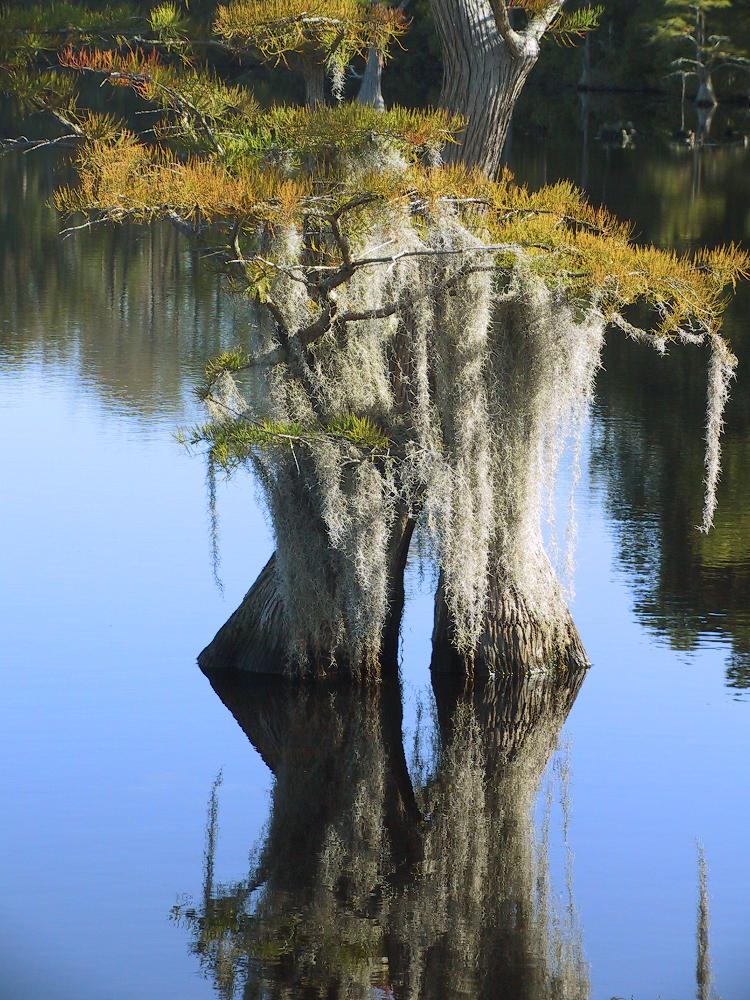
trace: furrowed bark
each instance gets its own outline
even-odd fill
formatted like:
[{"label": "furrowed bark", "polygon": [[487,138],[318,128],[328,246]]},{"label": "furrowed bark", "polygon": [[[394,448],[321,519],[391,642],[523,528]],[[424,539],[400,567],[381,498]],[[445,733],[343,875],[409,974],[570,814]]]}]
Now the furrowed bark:
[{"label": "furrowed bark", "polygon": [[582,669],[590,663],[571,615],[566,609],[563,621],[552,626],[541,618],[515,590],[499,584],[496,578],[490,580],[490,588],[482,633],[475,647],[466,653],[458,652],[453,642],[450,618],[440,581],[435,601],[431,670],[434,674],[444,674],[480,680],[518,670],[525,671],[542,668]]},{"label": "furrowed bark", "polygon": [[325,67],[322,63],[305,60],[301,67],[305,85],[305,95],[307,107],[312,108],[326,104],[326,74]]},{"label": "furrowed bark", "polygon": [[505,39],[501,34],[490,4],[485,0],[432,0],[431,6],[442,50],[444,75],[440,102],[443,107],[464,117],[467,124],[460,143],[445,150],[445,159],[477,166],[490,175],[496,174],[500,168],[503,149],[515,103],[539,55],[539,42],[536,31],[518,32],[506,29]]}]

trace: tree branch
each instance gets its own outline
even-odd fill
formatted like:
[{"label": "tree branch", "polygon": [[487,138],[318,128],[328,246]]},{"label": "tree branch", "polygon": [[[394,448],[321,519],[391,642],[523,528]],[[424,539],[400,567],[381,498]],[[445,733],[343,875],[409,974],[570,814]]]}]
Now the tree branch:
[{"label": "tree branch", "polygon": [[9,152],[15,149],[20,149],[25,152],[29,152],[51,146],[59,146],[65,148],[75,148],[76,144],[81,140],[82,136],[75,134],[68,134],[52,139],[45,139],[31,140],[24,136],[13,139],[8,138],[0,139],[0,153]]},{"label": "tree branch", "polygon": [[509,11],[506,0],[488,0],[491,8],[498,31],[510,53],[514,58],[521,59],[530,57],[534,58],[538,53],[539,42],[561,10],[565,0],[553,0],[545,6],[543,10],[531,17],[525,29],[519,31],[513,28],[510,22]]},{"label": "tree branch", "polygon": [[510,22],[508,9],[504,0],[489,0],[497,29],[505,44],[512,56],[519,58],[524,54],[524,40],[522,34],[513,29]]},{"label": "tree branch", "polygon": [[[172,88],[163,84],[156,80],[149,73],[132,73],[117,71],[105,72],[106,80],[123,80],[136,86],[140,84],[147,83],[164,92],[178,110],[189,111],[193,116],[213,147],[216,153],[222,156],[224,151],[208,122],[207,116],[183,95]],[[91,72],[100,72],[98,69]]]},{"label": "tree branch", "polygon": [[564,4],[565,0],[553,0],[545,9],[535,16],[531,18],[525,32],[528,37],[538,44],[543,36],[560,12]]},{"label": "tree branch", "polygon": [[396,304],[390,304],[390,305],[359,312],[352,311],[341,314],[337,317],[337,322],[341,323],[345,323],[377,319],[387,318],[395,314],[398,308]]}]

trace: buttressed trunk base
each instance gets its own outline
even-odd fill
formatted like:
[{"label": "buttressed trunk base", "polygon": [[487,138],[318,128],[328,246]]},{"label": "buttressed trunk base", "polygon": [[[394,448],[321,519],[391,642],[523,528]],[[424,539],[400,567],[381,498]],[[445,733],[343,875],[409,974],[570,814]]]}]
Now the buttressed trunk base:
[{"label": "buttressed trunk base", "polygon": [[287,621],[276,569],[276,554],[272,555],[240,605],[198,657],[199,666],[206,673],[229,671],[267,675],[280,675],[300,679],[307,677],[351,679],[369,679],[394,678],[398,676],[398,646],[405,599],[404,575],[414,524],[407,512],[403,511],[396,520],[389,549],[388,586],[388,613],[383,631],[380,650],[375,662],[353,663],[341,652],[334,650],[326,658],[312,652],[305,663],[294,662],[289,655]]},{"label": "buttressed trunk base", "polygon": [[519,593],[491,579],[483,630],[477,645],[470,652],[458,652],[453,641],[449,613],[440,586],[436,599],[432,646],[431,672],[435,675],[449,674],[459,678],[480,682],[494,676],[503,676],[513,671],[552,668],[582,669],[590,664],[577,629],[569,612],[565,611],[563,619],[552,624],[542,619]]}]

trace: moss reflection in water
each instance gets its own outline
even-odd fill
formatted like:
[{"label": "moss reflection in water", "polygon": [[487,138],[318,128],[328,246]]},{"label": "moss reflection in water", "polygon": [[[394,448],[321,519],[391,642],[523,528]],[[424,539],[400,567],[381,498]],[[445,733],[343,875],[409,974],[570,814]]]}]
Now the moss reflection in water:
[{"label": "moss reflection in water", "polygon": [[[440,746],[423,782],[412,784],[402,743],[400,691],[388,684],[369,694],[339,689],[322,692],[259,681],[239,687],[214,678],[213,685],[276,777],[271,818],[257,867],[242,883],[213,887],[213,848],[206,853],[206,894],[199,911],[181,907],[176,915],[187,927],[203,968],[223,997],[370,997],[379,990],[396,997],[450,998],[504,996],[530,1000],[588,997],[588,977],[572,903],[563,911],[550,887],[548,837],[536,837],[533,809],[539,782],[583,676],[571,673],[509,677],[470,696],[442,681],[435,681]],[[211,799],[207,844],[215,845],[215,797]]]},{"label": "moss reflection in water", "polygon": [[698,908],[696,937],[697,947],[696,975],[697,987],[696,1000],[721,1000],[713,989],[709,937],[709,912],[708,869],[704,849],[699,843],[697,848],[698,864]]},{"label": "moss reflection in water", "polygon": [[[534,822],[534,807],[541,780],[584,676],[580,671],[503,677],[470,694],[435,675],[435,754],[412,779],[402,746],[400,690],[388,683],[366,693],[344,688],[301,688],[280,680],[211,678],[213,686],[275,776],[271,815],[263,846],[246,879],[229,885],[214,884],[220,775],[212,787],[208,811],[202,904],[175,906],[172,917],[187,930],[203,972],[224,1000],[397,998],[401,1000],[589,1000],[591,989],[573,893],[572,856],[567,833],[570,820],[568,757],[557,755],[550,775],[540,832]],[[696,995],[699,1000],[718,1000],[711,978],[707,865],[699,846],[696,934]],[[551,816],[554,785],[559,789],[565,858],[565,899],[555,891],[551,874]]]}]

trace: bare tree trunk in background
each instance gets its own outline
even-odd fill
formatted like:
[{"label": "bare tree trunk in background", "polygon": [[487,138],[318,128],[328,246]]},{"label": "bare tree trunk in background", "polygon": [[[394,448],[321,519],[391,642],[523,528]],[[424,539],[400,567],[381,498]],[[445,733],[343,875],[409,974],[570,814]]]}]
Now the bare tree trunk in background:
[{"label": "bare tree trunk in background", "polygon": [[522,30],[515,29],[510,25],[509,12],[503,0],[431,0],[431,6],[442,50],[444,74],[440,103],[443,107],[464,117],[467,122],[462,141],[446,150],[444,159],[477,166],[490,176],[495,175],[500,168],[503,148],[515,104],[530,72],[538,59],[540,39],[563,5],[564,0],[553,0],[543,13],[531,16]]},{"label": "bare tree trunk in background", "polygon": [[[368,57],[357,98],[358,103],[371,106],[378,111],[385,111],[385,104],[382,92],[382,73],[384,62],[384,53],[375,47],[370,47]],[[411,0],[403,0],[397,8],[402,12]],[[379,2],[379,0],[371,0],[373,5]]]},{"label": "bare tree trunk in background", "polygon": [[695,99],[695,103],[698,107],[707,108],[716,106],[717,101],[710,72],[706,65],[706,36],[705,13],[696,9],[695,45],[696,49],[696,73],[698,81],[698,89]]},{"label": "bare tree trunk in background", "polygon": [[385,106],[381,87],[382,79],[383,57],[382,52],[375,47],[371,47],[368,54],[368,58],[357,98],[358,103],[371,106],[378,111],[385,111]]}]

